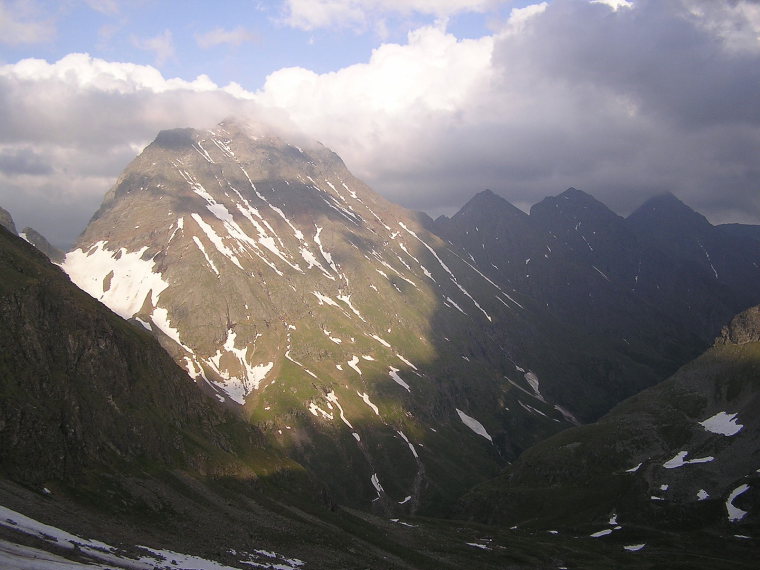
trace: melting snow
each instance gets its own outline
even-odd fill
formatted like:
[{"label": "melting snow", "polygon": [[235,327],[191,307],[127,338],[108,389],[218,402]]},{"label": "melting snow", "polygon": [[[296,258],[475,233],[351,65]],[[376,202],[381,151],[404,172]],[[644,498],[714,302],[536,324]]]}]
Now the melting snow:
[{"label": "melting snow", "polygon": [[699,501],[705,500],[709,498],[710,496],[707,491],[703,490],[705,489],[700,489],[697,494],[697,497]]},{"label": "melting snow", "polygon": [[205,258],[207,262],[215,274],[219,276],[220,274],[217,268],[213,262],[208,255],[203,244],[197,236],[193,236],[193,240]]},{"label": "melting snow", "polygon": [[331,254],[327,252],[324,248],[320,238],[320,234],[323,228],[316,226],[316,233],[314,237],[314,241],[317,245],[322,256],[337,275],[339,273],[338,269],[333,260]]},{"label": "melting snow", "polygon": [[737,413],[732,414],[722,411],[699,423],[709,432],[728,436],[732,436],[738,433],[743,428],[743,424],[737,424]]},{"label": "melting snow", "polygon": [[320,415],[325,419],[333,420],[334,418],[333,414],[323,410],[313,402],[309,402],[309,410],[315,417],[319,417]]},{"label": "melting snow", "polygon": [[470,299],[473,303],[485,316],[489,322],[493,320],[492,319],[470,294],[467,290],[459,284],[451,270],[449,268],[438,255],[432,247],[431,247],[414,232],[408,228],[402,222],[398,222],[401,227],[420,242],[433,255],[440,265],[449,276],[453,284],[466,296]]},{"label": "melting snow", "polygon": [[492,437],[488,433],[485,428],[480,422],[457,408],[456,411],[460,418],[463,423],[475,433],[487,439],[492,443],[493,443]]},{"label": "melting snow", "polygon": [[417,370],[417,367],[408,360],[401,355],[400,354],[396,354],[397,357],[411,368],[414,370]]},{"label": "melting snow", "polygon": [[641,550],[646,547],[646,543],[640,543],[642,544],[637,544],[624,546],[624,550],[631,552],[636,552]]},{"label": "melting snow", "polygon": [[524,377],[526,381],[530,386],[534,392],[536,396],[540,401],[545,401],[539,390],[539,380],[536,374],[530,371],[525,373]]},{"label": "melting snow", "polygon": [[332,402],[338,407],[341,419],[349,428],[354,429],[350,422],[346,418],[342,407],[338,401],[338,399],[334,392],[335,391],[331,391],[326,397],[328,401]]},{"label": "melting snow", "polygon": [[391,345],[386,341],[380,337],[376,335],[370,335],[370,336],[384,346],[391,349]]},{"label": "melting snow", "polygon": [[316,267],[321,270],[324,275],[330,279],[334,280],[335,279],[316,258],[306,246],[301,246],[300,251],[302,257],[308,265],[307,269],[312,269],[310,268]]},{"label": "melting snow", "polygon": [[733,505],[734,500],[749,489],[749,484],[742,484],[731,492],[725,504],[727,511],[729,522],[736,522],[741,520],[748,513],[740,509]]},{"label": "melting snow", "polygon": [[605,529],[594,533],[590,535],[589,536],[593,538],[597,538],[609,535],[614,531],[611,529]]},{"label": "melting snow", "polygon": [[389,376],[398,384],[404,388],[409,392],[411,391],[409,385],[398,375],[399,369],[393,368],[395,367],[390,367]]},{"label": "melting snow", "polygon": [[409,447],[412,453],[415,458],[419,458],[418,454],[414,446],[409,440],[405,434],[401,431],[397,431],[397,432],[407,444]]},{"label": "melting snow", "polygon": [[688,453],[687,451],[680,451],[677,455],[663,464],[663,467],[667,469],[679,468],[687,464],[706,463],[714,460],[714,457],[710,456],[688,460],[684,460]]},{"label": "melting snow", "polygon": [[[157,303],[160,295],[169,285],[155,269],[155,263],[152,259],[148,260],[142,259],[148,247],[129,253],[124,247],[117,251],[106,249],[106,241],[99,241],[91,246],[85,253],[81,248],[68,253],[61,266],[75,284],[95,298],[101,301],[118,314],[126,319],[130,318],[141,309],[146,297],[151,294],[151,302],[154,307]],[[108,289],[104,289],[104,284],[108,274],[112,275]]]},{"label": "melting snow", "polygon": [[357,366],[359,362],[359,357],[355,355],[353,355],[352,359],[347,363],[350,367],[356,371],[360,376],[362,373],[358,366]]},{"label": "melting snow", "polygon": [[320,293],[316,291],[312,291],[313,295],[316,296],[319,301],[320,306],[321,305],[325,304],[333,306],[337,308],[340,308],[338,304],[331,298]]},{"label": "melting snow", "polygon": [[219,252],[235,264],[238,268],[243,269],[243,268],[233,251],[228,248],[224,243],[221,237],[215,232],[213,228],[202,219],[200,215],[194,213],[190,215],[196,222],[208,238]]},{"label": "melting snow", "polygon": [[637,472],[639,469],[643,464],[644,463],[640,463],[635,466],[627,470],[626,471],[626,472],[631,473]]},{"label": "melting snow", "polygon": [[193,351],[181,341],[178,329],[174,328],[170,325],[168,312],[166,309],[159,307],[155,307],[151,315],[152,323],[155,325],[167,336],[187,351],[193,354]]},{"label": "melting snow", "polygon": [[379,410],[377,406],[370,401],[368,394],[364,393],[359,393],[357,390],[357,393],[368,406],[373,410],[375,414],[379,416]]},{"label": "melting snow", "polygon": [[379,479],[376,473],[372,473],[374,474],[371,477],[371,482],[373,486],[376,490],[378,494],[378,498],[384,492],[383,488],[379,481]]},{"label": "melting snow", "polygon": [[[253,366],[248,363],[247,358],[248,346],[242,349],[235,348],[236,333],[229,328],[227,338],[223,346],[210,358],[206,362],[225,382],[217,385],[232,399],[241,405],[245,403],[245,398],[250,392],[259,388],[261,382],[272,369],[274,365],[273,362]],[[228,370],[221,370],[221,359],[223,355],[222,349],[236,358],[244,371],[244,376],[232,376]]]}]

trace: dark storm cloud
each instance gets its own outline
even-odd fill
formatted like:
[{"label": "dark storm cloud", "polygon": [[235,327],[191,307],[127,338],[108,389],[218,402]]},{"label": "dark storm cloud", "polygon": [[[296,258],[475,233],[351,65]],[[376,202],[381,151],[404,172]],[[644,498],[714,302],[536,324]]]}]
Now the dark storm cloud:
[{"label": "dark storm cloud", "polygon": [[408,185],[403,171],[374,175],[374,183],[417,209],[454,208],[464,203],[473,192],[488,187],[523,207],[571,186],[582,188],[625,215],[651,195],[670,190],[717,223],[735,218],[760,224],[760,39],[760,12],[749,12],[755,21],[739,10],[745,3],[637,0],[632,7],[612,11],[608,6],[572,0],[555,0],[541,13],[533,17],[523,32],[502,35],[495,44],[489,90],[475,95],[470,103],[481,107],[480,115],[449,136],[435,125],[426,135],[436,143],[427,145],[423,171],[414,173]]},{"label": "dark storm cloud", "polygon": [[54,171],[47,160],[37,154],[34,150],[27,148],[15,148],[6,150],[0,150],[0,172],[9,175],[17,175],[21,174],[34,175],[46,175],[50,174]]}]

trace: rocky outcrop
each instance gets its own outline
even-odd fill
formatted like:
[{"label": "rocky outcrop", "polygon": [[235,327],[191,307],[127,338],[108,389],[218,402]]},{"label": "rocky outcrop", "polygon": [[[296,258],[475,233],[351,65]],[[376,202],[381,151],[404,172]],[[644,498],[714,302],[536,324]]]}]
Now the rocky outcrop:
[{"label": "rocky outcrop", "polygon": [[53,263],[60,263],[64,260],[65,254],[60,250],[54,246],[41,234],[31,227],[25,227],[19,235],[34,246],[48,257]]},{"label": "rocky outcrop", "polygon": [[760,342],[760,306],[755,306],[741,313],[732,319],[730,323],[722,328],[721,334],[715,341],[716,346],[731,344],[735,344],[739,345],[743,344]]},{"label": "rocky outcrop", "polygon": [[6,210],[0,207],[0,225],[15,235],[17,235],[17,231],[14,222],[10,213]]}]

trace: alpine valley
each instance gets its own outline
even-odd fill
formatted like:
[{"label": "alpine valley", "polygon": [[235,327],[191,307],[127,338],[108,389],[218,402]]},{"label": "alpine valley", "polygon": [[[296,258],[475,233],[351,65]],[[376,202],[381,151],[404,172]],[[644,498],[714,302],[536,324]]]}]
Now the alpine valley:
[{"label": "alpine valley", "polygon": [[760,531],[760,308],[760,230],[752,225],[714,226],[671,194],[654,197],[625,219],[573,187],[535,205],[528,215],[488,189],[476,195],[455,216],[434,219],[389,203],[352,175],[338,156],[323,145],[255,123],[229,119],[210,130],[164,130],[122,173],[72,250],[63,254],[30,227],[19,234],[4,209],[0,216],[0,311],[4,325],[0,337],[0,566],[17,568],[754,568]]}]

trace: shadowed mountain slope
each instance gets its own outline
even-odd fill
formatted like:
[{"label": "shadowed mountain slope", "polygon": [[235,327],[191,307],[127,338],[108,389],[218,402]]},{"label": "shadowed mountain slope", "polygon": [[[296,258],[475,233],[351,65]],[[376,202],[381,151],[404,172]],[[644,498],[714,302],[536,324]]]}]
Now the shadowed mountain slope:
[{"label": "shadowed mountain slope", "polygon": [[[586,529],[607,528],[611,533],[616,525],[673,530],[706,529],[735,541],[735,535],[756,536],[760,526],[760,420],[760,308],[752,308],[735,317],[724,329],[714,346],[666,381],[621,403],[597,423],[568,430],[529,449],[501,477],[476,489],[464,499],[465,511],[480,520],[520,526]],[[617,522],[607,524],[611,516]]]}]

